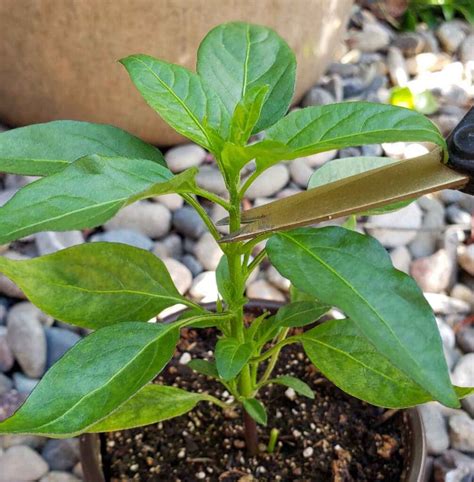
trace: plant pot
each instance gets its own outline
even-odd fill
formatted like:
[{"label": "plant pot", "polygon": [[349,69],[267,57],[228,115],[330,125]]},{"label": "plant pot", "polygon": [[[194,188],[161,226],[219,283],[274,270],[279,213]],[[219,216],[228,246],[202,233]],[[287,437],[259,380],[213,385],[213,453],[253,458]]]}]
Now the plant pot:
[{"label": "plant pot", "polygon": [[14,127],[59,119],[72,119],[110,124],[123,128],[149,142],[159,145],[170,145],[183,140],[148,107],[130,81],[124,68],[117,63],[118,59],[137,53],[145,53],[194,69],[196,52],[200,41],[211,28],[220,23],[238,20],[247,21],[272,27],[284,37],[296,53],[298,61],[298,84],[296,94],[296,100],[316,82],[332,58],[345,27],[351,8],[352,0],[299,0],[293,3],[286,0],[132,0],[83,0],[74,2],[53,0],[1,0],[0,5],[0,57],[2,61],[0,72],[0,121]]},{"label": "plant pot", "polygon": [[[428,482],[428,476],[426,460],[426,444],[424,428],[418,408],[403,410],[404,438],[404,448],[406,452],[405,461],[405,465],[400,482]],[[85,482],[106,482],[106,478],[102,467],[102,455],[101,455],[103,436],[96,434],[85,434],[80,437],[80,445],[81,461]],[[247,312],[261,313],[262,310],[275,311],[281,306],[281,303],[264,300],[251,300],[247,306]],[[174,321],[179,314],[175,314],[165,319],[164,322],[169,322]],[[207,309],[215,309],[215,303],[205,305]]]}]

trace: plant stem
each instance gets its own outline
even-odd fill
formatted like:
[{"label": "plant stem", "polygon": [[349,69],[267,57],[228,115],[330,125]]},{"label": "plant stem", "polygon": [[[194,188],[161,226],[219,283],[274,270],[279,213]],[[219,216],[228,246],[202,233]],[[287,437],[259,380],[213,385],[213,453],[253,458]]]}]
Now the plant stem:
[{"label": "plant stem", "polygon": [[265,249],[261,250],[258,254],[247,267],[247,271],[246,273],[245,280],[247,280],[250,275],[255,268],[265,259],[266,255],[266,251]]},{"label": "plant stem", "polygon": [[253,363],[259,363],[271,357],[276,353],[278,357],[279,351],[285,346],[290,344],[299,342],[300,340],[296,335],[291,337],[280,341],[261,355],[257,357],[252,358],[251,361]]},{"label": "plant stem", "polygon": [[204,189],[199,188],[195,193],[197,195],[206,199],[221,206],[228,211],[230,210],[230,203],[224,199],[217,195]]},{"label": "plant stem", "polygon": [[244,409],[243,413],[244,429],[244,434],[247,450],[249,454],[253,456],[258,453],[258,436],[256,422]]},{"label": "plant stem", "polygon": [[181,195],[189,204],[193,206],[199,215],[206,225],[209,231],[216,240],[219,240],[221,236],[214,225],[214,224],[203,207],[200,204],[192,195],[186,194]]}]

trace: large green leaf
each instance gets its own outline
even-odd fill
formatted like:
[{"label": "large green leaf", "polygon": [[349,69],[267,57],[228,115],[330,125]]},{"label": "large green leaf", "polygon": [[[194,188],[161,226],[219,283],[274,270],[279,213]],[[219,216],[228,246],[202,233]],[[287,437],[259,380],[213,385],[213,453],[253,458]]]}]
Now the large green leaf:
[{"label": "large green leaf", "polygon": [[198,75],[181,66],[159,60],[147,55],[139,54],[126,57],[120,61],[126,68],[133,82],[145,100],[170,126],[183,135],[208,149],[212,150],[213,141],[207,130],[206,123],[209,122],[213,126],[219,126],[228,121],[227,117],[221,118],[220,107],[211,90],[204,87]]},{"label": "large green leaf", "polygon": [[176,289],[166,268],[162,261],[150,252],[123,244],[109,243],[87,243],[62,250],[52,254],[28,260],[16,261],[0,256],[0,271],[13,280],[24,292],[33,303],[55,318],[73,324],[90,328],[98,328],[115,323],[132,320],[147,321],[164,309],[184,301]]},{"label": "large green leaf", "polygon": [[433,313],[421,291],[412,278],[392,267],[388,253],[375,239],[338,227],[304,228],[272,236],[267,243],[267,251],[273,265],[299,289],[315,296],[323,303],[339,307],[353,320],[364,335],[398,368],[431,394],[437,400],[449,406],[458,407],[459,403],[451,385],[439,333]]},{"label": "large green leaf", "polygon": [[137,393],[108,416],[87,429],[87,432],[107,432],[143,426],[159,422],[183,415],[191,410],[201,401],[207,400],[206,396],[202,394],[189,392],[175,387],[151,384],[144,387]]},{"label": "large green leaf", "polygon": [[236,338],[222,338],[216,343],[215,357],[217,370],[221,378],[226,381],[230,380],[238,375],[244,366],[248,361],[252,355],[252,344],[248,342],[246,343],[240,343]]},{"label": "large green leaf", "polygon": [[292,388],[295,392],[301,395],[311,399],[315,398],[313,390],[306,383],[299,379],[292,376],[284,375],[274,379],[270,379],[267,383],[273,383],[278,384]]},{"label": "large green leaf", "polygon": [[248,90],[256,86],[268,85],[269,89],[268,94],[263,104],[260,117],[252,132],[257,132],[273,124],[287,112],[294,92],[296,63],[294,54],[284,40],[279,37],[274,31],[265,27],[239,22],[233,22],[220,25],[211,30],[203,40],[198,51],[197,70],[205,85],[216,92],[223,106],[227,117],[231,118],[238,103],[245,97]]},{"label": "large green leaf", "polygon": [[126,132],[113,126],[75,121],[54,121],[48,123],[32,125],[7,131],[0,134],[0,171],[18,174],[45,176],[61,171],[72,162],[87,155],[98,154],[105,156],[124,157],[135,159],[147,159],[166,166],[163,157],[157,149]]},{"label": "large green leaf", "polygon": [[[348,177],[398,162],[394,159],[381,157],[351,157],[347,158],[336,159],[328,162],[315,171],[308,181],[308,189],[312,189]],[[381,214],[403,208],[415,200],[400,201],[389,205],[364,212],[363,215]]]},{"label": "large green leaf", "polygon": [[112,217],[124,206],[139,199],[172,192],[189,193],[195,190],[194,180],[197,170],[193,168],[175,176],[166,168],[157,163],[141,159],[113,158],[92,155],[77,160],[60,172],[33,182],[22,189],[0,209],[0,245],[24,236],[45,230],[60,231],[76,229],[91,228],[102,224]]},{"label": "large green leaf", "polygon": [[401,141],[432,142],[445,148],[445,141],[438,129],[428,118],[412,110],[388,105],[365,102],[348,102],[339,104],[309,107],[292,112],[267,130],[265,140],[246,147],[248,159],[257,158],[257,166],[261,170],[280,160],[288,160],[324,151],[352,146]]},{"label": "large green leaf", "polygon": [[[431,401],[433,397],[413,380],[396,367],[373,346],[350,319],[330,320],[305,333],[301,338],[305,352],[316,367],[336,385],[349,394],[375,405],[391,408],[403,408],[413,406]],[[457,395],[461,398],[473,390],[468,388],[454,387]]]},{"label": "large green leaf", "polygon": [[52,437],[68,437],[85,431],[125,402],[158,374],[172,357],[179,334],[178,328],[172,325],[164,325],[133,322],[127,322],[103,328],[86,337],[72,348],[51,368],[33,391],[27,400],[13,416],[0,423],[0,433],[20,433],[39,434]]}]

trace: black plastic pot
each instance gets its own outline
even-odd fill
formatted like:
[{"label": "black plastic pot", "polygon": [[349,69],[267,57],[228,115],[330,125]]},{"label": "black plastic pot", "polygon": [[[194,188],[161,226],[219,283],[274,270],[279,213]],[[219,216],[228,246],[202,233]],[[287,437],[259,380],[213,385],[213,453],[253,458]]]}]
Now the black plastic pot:
[{"label": "black plastic pot", "polygon": [[[404,410],[404,420],[406,427],[406,432],[405,437],[407,445],[407,463],[400,482],[428,482],[427,458],[426,441],[424,426],[418,408]],[[82,468],[85,482],[106,482],[102,467],[101,452],[101,444],[102,442],[100,434],[85,434],[80,437],[80,452]],[[247,311],[251,312],[260,313],[264,310],[274,312],[283,304],[266,300],[251,300],[246,307]],[[173,321],[178,317],[179,312],[166,318],[163,322],[168,323]],[[203,306],[211,310],[215,309],[215,303],[210,303]]]}]

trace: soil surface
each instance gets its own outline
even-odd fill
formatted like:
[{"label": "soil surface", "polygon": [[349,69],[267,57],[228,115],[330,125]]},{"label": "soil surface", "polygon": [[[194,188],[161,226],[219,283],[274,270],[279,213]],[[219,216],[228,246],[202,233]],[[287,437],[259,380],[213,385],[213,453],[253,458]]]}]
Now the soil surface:
[{"label": "soil surface", "polygon": [[[265,450],[271,428],[276,427],[281,432],[275,452],[271,455],[264,451],[258,456],[248,457],[245,451],[241,412],[236,409],[225,413],[213,405],[202,403],[186,415],[151,426],[107,434],[103,448],[104,471],[111,481],[133,480],[146,481],[216,481],[237,482],[266,481],[399,482],[406,459],[404,444],[406,430],[401,411],[381,424],[381,417],[384,411],[347,395],[325,379],[308,361],[297,345],[291,345],[284,348],[274,374],[290,374],[306,381],[315,391],[315,400],[286,393],[284,386],[274,385],[261,390],[260,397],[268,411],[268,427],[259,427],[260,447]],[[191,391],[206,391],[225,399],[222,386],[213,380],[198,374],[179,362],[182,352],[189,352],[195,358],[210,358],[210,348],[215,343],[215,331],[210,330],[183,330],[181,340],[173,360],[156,381],[160,383],[172,384]]]}]

